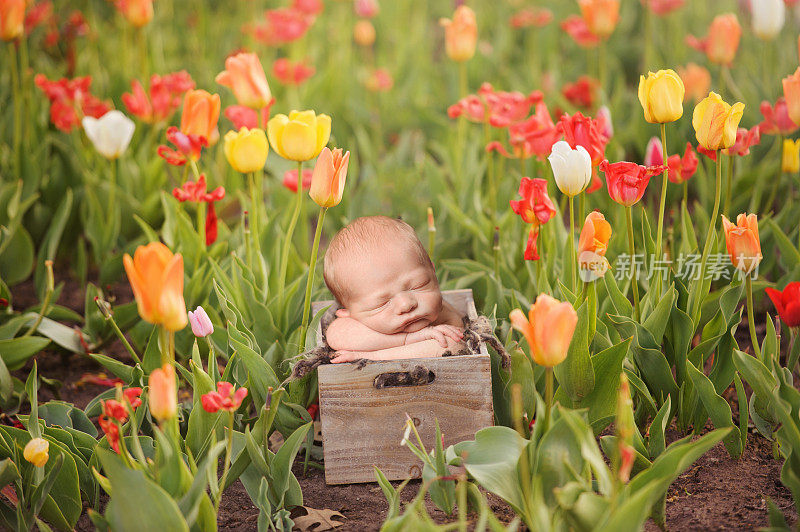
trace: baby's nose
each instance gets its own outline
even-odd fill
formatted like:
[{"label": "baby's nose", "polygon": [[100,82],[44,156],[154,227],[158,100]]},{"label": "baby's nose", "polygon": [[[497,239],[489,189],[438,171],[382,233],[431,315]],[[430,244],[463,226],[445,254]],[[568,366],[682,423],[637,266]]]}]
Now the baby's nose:
[{"label": "baby's nose", "polygon": [[418,304],[416,298],[411,294],[405,292],[397,295],[397,307],[399,313],[406,313],[411,311],[417,308]]}]

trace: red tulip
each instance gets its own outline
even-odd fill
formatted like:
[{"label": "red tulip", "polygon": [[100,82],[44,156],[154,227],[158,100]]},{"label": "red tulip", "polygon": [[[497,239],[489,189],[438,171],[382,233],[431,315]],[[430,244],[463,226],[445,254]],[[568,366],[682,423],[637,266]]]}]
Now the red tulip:
[{"label": "red tulip", "polygon": [[581,16],[575,15],[571,15],[561,23],[561,28],[580,46],[586,48],[592,48],[598,45],[600,41],[598,36],[591,32],[586,22]]},{"label": "red tulip", "polygon": [[647,167],[630,162],[619,162],[611,164],[606,160],[600,164],[600,170],[605,173],[609,194],[614,201],[628,207],[632,206],[642,198],[651,177],[663,171],[663,165],[659,166]]},{"label": "red tulip", "polygon": [[766,288],[765,291],[772,301],[782,321],[789,327],[795,329],[800,328],[800,282],[791,282],[781,291],[771,288]]},{"label": "red tulip", "polygon": [[218,187],[210,193],[207,193],[207,188],[205,174],[201,174],[196,182],[190,181],[185,182],[181,188],[174,188],[172,193],[175,198],[182,202],[188,201],[193,202],[211,202],[218,201],[224,198],[225,194],[225,190],[223,186]]},{"label": "red tulip", "polygon": [[696,171],[699,161],[696,155],[692,149],[691,143],[687,142],[686,149],[682,158],[679,154],[674,154],[668,158],[668,177],[670,181],[677,184],[681,184],[693,176]]},{"label": "red tulip", "polygon": [[[294,193],[297,193],[297,176],[298,170],[294,169],[292,170],[288,170],[284,173],[282,185]],[[310,189],[312,180],[313,170],[311,169],[304,169],[303,171],[302,186],[304,190]]]},{"label": "red tulip", "polygon": [[208,146],[208,142],[205,137],[191,134],[188,135],[183,133],[175,126],[171,126],[166,133],[167,139],[179,149],[175,150],[165,145],[160,145],[157,150],[158,155],[165,159],[169,165],[182,166],[190,159],[195,161],[199,159],[202,148]]},{"label": "red tulip", "polygon": [[510,201],[511,208],[516,214],[520,215],[525,223],[545,224],[556,214],[555,206],[547,194],[547,181],[544,179],[531,179],[527,177],[522,177],[518,193],[523,198],[520,200],[514,200]]},{"label": "red tulip", "polygon": [[231,412],[235,411],[241,404],[243,400],[248,394],[247,388],[242,387],[234,391],[234,385],[225,381],[217,382],[217,391],[209,392],[201,396],[201,401],[203,409],[210,413],[214,413],[220,410]]},{"label": "red tulip", "polygon": [[538,8],[524,8],[512,15],[509,20],[510,27],[517,29],[532,27],[544,27],[552,21],[553,17],[553,13],[549,9],[536,7]]},{"label": "red tulip", "polygon": [[51,121],[60,131],[69,132],[80,125],[81,117],[78,110],[85,116],[99,118],[106,114],[112,108],[109,104],[98,99],[89,92],[92,81],[91,75],[72,79],[62,78],[56,81],[49,80],[42,74],[37,74],[34,79],[35,83],[44,93],[51,104],[50,113]]},{"label": "red tulip", "polygon": [[239,105],[228,106],[224,112],[224,116],[233,123],[235,129],[239,130],[243,128],[253,129],[257,129],[267,124],[270,118],[270,108],[276,102],[273,97],[264,108],[260,109],[261,116],[259,121],[258,111],[245,106]]},{"label": "red tulip", "polygon": [[749,130],[742,128],[737,129],[736,141],[731,147],[722,150],[724,154],[729,155],[745,156],[750,154],[750,147],[760,144],[760,130],[759,126],[755,126]]},{"label": "red tulip", "polygon": [[599,81],[586,75],[579,77],[575,83],[566,83],[562,89],[562,93],[569,102],[578,107],[589,108],[593,108],[597,98],[597,94],[600,87]]},{"label": "red tulip", "polygon": [[768,101],[762,101],[760,109],[764,119],[759,125],[760,132],[769,135],[783,135],[784,137],[792,134],[798,127],[789,116],[787,103],[785,97],[779,97],[773,107]]},{"label": "red tulip", "polygon": [[274,62],[272,71],[274,76],[284,85],[290,85],[299,86],[315,74],[315,68],[302,61],[293,62],[286,58],[279,58]]},{"label": "red tulip", "polygon": [[190,75],[185,71],[181,71],[162,76],[156,75],[150,76],[149,95],[138,80],[131,81],[131,93],[124,93],[121,98],[130,113],[147,123],[157,123],[165,121],[181,106],[183,94],[194,88],[195,84]]}]

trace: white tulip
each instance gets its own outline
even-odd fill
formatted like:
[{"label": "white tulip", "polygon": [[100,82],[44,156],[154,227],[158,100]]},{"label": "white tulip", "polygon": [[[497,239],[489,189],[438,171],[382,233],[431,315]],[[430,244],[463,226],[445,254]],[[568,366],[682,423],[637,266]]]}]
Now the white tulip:
[{"label": "white tulip", "polygon": [[135,123],[118,110],[111,110],[98,119],[88,116],[83,118],[82,123],[86,135],[100,154],[109,159],[116,159],[126,150],[131,140],[135,127]]},{"label": "white tulip", "polygon": [[781,30],[785,21],[785,7],[784,0],[751,0],[752,22],[753,31],[761,40],[770,40],[775,38]]},{"label": "white tulip", "polygon": [[570,197],[575,196],[584,190],[590,183],[592,172],[591,157],[582,145],[573,150],[568,143],[562,140],[554,144],[548,159],[552,168],[557,186],[562,193]]}]

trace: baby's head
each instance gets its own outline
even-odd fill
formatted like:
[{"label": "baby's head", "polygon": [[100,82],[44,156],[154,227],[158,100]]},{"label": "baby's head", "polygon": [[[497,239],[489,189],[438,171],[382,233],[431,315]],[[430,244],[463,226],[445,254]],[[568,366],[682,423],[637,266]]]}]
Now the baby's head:
[{"label": "baby's head", "polygon": [[386,334],[417,331],[434,323],[442,309],[443,301],[431,260],[412,227],[402,221],[383,216],[371,216],[356,219],[336,234],[329,245],[324,258],[324,277],[326,284],[343,309],[337,312],[338,316],[352,318],[376,331]]}]

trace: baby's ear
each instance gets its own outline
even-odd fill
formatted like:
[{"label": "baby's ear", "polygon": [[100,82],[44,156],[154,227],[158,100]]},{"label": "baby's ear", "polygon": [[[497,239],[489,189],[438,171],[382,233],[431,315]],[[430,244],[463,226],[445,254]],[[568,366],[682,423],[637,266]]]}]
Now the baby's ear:
[{"label": "baby's ear", "polygon": [[335,313],[337,317],[341,318],[345,318],[350,317],[350,312],[346,309],[338,309]]}]

